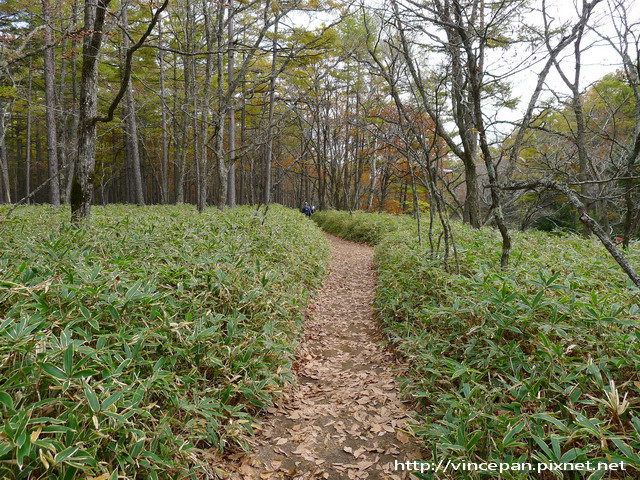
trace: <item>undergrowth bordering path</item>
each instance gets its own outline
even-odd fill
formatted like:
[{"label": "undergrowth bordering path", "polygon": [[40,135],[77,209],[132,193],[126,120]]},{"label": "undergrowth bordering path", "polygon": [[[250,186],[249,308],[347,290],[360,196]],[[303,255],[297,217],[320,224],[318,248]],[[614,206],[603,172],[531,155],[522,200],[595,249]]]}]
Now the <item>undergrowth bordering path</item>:
[{"label": "undergrowth bordering path", "polygon": [[250,454],[235,457],[232,479],[398,479],[408,478],[406,473],[394,471],[394,462],[420,459],[419,448],[405,430],[410,419],[408,410],[402,403],[395,378],[399,375],[399,366],[393,354],[381,345],[382,338],[372,305],[376,279],[373,263],[373,249],[329,235],[332,251],[332,262],[323,288],[310,307],[296,366],[298,386],[288,393],[280,406],[270,409]]}]

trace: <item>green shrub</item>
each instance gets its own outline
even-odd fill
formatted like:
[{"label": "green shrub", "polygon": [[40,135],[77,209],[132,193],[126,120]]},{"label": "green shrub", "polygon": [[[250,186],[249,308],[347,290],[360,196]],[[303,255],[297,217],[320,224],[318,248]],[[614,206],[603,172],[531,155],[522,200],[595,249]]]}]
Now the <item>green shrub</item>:
[{"label": "green shrub", "polygon": [[349,240],[376,245],[382,240],[384,236],[401,228],[415,228],[414,223],[409,217],[405,216],[401,217],[388,214],[378,214],[359,211],[349,213],[332,210],[318,211],[311,217],[319,226],[328,232],[342,237]]},{"label": "green shrub", "polygon": [[79,230],[67,225],[68,212],[42,207],[22,208],[0,230],[0,478],[70,478],[105,475],[114,480],[120,475],[159,478],[182,478],[214,470],[201,452],[233,445],[245,446],[246,435],[252,433],[253,415],[266,406],[291,377],[292,352],[310,290],[320,284],[328,256],[328,246],[321,232],[292,211],[273,205],[263,226],[248,207],[221,212],[210,209],[200,216],[190,207],[115,207],[95,208],[92,220]]},{"label": "green shrub", "polygon": [[[540,232],[515,233],[512,265],[505,271],[499,270],[500,236],[491,229],[475,230],[463,225],[454,225],[463,274],[446,273],[416,241],[415,226],[406,227],[406,219],[398,219],[398,228],[382,238],[376,249],[376,264],[380,274],[376,304],[384,321],[386,332],[410,364],[410,377],[405,380],[406,391],[421,404],[415,431],[431,454],[429,461],[476,462],[583,462],[587,460],[623,460],[631,467],[640,468],[640,418],[636,399],[640,393],[640,321],[639,293],[597,241],[575,235],[553,236]],[[454,478],[482,478],[501,475],[497,472],[458,472]],[[502,472],[501,479],[542,478],[533,473]],[[629,255],[634,264],[640,265],[640,248],[635,244]],[[331,214],[342,216],[331,220],[347,229],[348,214]],[[566,472],[563,478],[584,478],[577,473]],[[606,473],[601,471],[589,477],[596,480]],[[627,478],[635,478],[637,472],[630,470]]]}]

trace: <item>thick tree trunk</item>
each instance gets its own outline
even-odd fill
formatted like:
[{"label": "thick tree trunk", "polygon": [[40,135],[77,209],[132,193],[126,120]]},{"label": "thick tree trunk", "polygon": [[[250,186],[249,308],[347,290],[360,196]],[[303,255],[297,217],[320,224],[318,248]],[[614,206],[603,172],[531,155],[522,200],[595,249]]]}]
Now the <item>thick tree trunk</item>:
[{"label": "thick tree trunk", "polygon": [[80,92],[79,123],[78,134],[78,154],[70,198],[72,221],[78,224],[90,216],[94,190],[93,180],[94,182],[97,125],[98,59],[102,41],[103,29],[106,10],[110,0],[98,0],[97,4],[89,0],[85,0],[84,25],[85,32],[92,32],[85,36],[83,43],[83,59]]},{"label": "thick tree trunk", "polygon": [[68,55],[66,47],[67,41],[66,39],[61,46],[63,46],[61,54],[62,60],[59,76],[59,86],[57,99],[56,118],[57,125],[62,128],[56,130],[59,132],[58,141],[57,154],[59,170],[62,170],[56,178],[58,184],[58,189],[61,203],[67,202],[66,191],[66,187],[63,174],[67,172],[68,166],[67,154],[68,134],[68,128],[66,128],[68,121],[69,113],[64,101],[66,92],[67,59]]},{"label": "thick tree trunk", "polygon": [[[72,93],[72,107],[70,123],[70,133],[68,141],[66,158],[68,163],[66,172],[65,191],[64,195],[66,203],[70,203],[72,184],[77,163],[79,115],[78,88],[77,73],[77,57],[75,53],[78,49],[79,41],[75,36],[72,40],[72,50],[73,52],[71,66],[71,75],[72,81],[71,85]],[[78,23],[78,6],[76,1],[74,1],[72,8],[73,27],[76,27]]]},{"label": "thick tree trunk", "polygon": [[480,191],[478,183],[478,179],[475,161],[464,162],[465,178],[465,185],[466,189],[463,214],[463,219],[465,223],[467,223],[475,228],[480,228],[482,223],[480,212]]}]

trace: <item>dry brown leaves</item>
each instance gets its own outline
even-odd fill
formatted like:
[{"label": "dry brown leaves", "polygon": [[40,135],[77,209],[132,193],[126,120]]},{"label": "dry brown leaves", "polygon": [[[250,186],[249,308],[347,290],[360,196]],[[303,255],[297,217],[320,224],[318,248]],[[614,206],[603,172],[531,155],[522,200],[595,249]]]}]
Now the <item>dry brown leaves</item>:
[{"label": "dry brown leaves", "polygon": [[383,348],[372,305],[375,282],[371,248],[329,236],[332,246],[332,262],[329,275],[322,290],[310,307],[304,338],[299,351],[296,369],[299,385],[287,393],[279,406],[269,409],[249,455],[238,455],[225,459],[225,470],[230,472],[225,478],[242,480],[249,479],[291,479],[295,480],[320,479],[388,479],[399,480],[408,478],[407,473],[394,471],[394,461],[404,462],[421,458],[419,448],[408,432],[409,413],[400,399],[395,378],[400,374],[394,355]]}]

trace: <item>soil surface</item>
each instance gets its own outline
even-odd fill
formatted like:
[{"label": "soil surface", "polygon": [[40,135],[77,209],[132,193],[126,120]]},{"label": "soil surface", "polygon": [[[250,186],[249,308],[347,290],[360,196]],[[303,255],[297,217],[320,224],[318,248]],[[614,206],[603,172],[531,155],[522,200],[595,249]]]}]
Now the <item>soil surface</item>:
[{"label": "soil surface", "polygon": [[318,479],[407,479],[409,474],[395,467],[395,463],[422,459],[419,448],[407,431],[410,409],[401,402],[398,383],[394,380],[402,374],[402,369],[392,352],[382,345],[383,338],[372,306],[376,277],[372,261],[373,252],[370,247],[329,236],[332,252],[329,274],[321,290],[308,310],[307,320],[295,367],[299,385],[287,392],[278,406],[270,409],[253,441],[251,454],[232,456],[231,479],[291,479],[295,480]]}]

